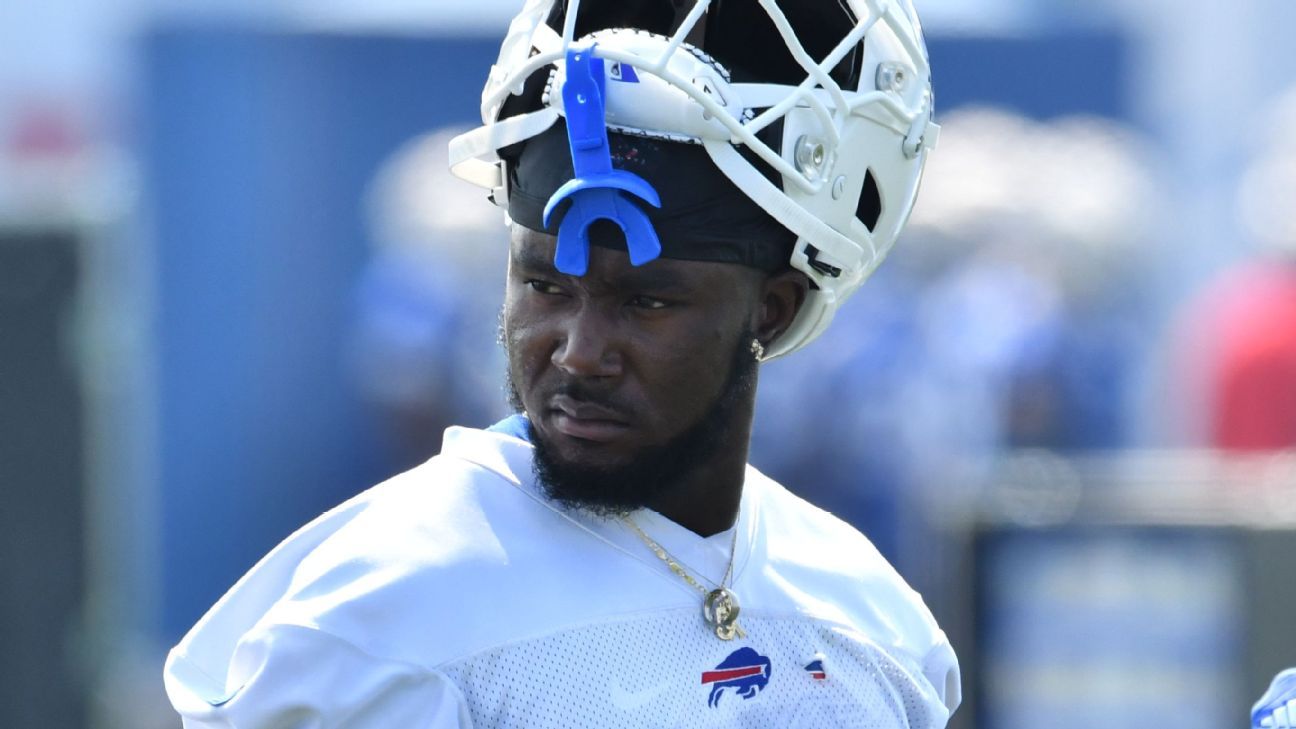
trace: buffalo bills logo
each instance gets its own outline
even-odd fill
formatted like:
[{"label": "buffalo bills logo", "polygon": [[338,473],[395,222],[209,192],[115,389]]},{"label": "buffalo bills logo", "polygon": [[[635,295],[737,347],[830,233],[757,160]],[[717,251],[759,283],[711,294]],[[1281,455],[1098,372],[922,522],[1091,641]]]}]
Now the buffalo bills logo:
[{"label": "buffalo bills logo", "polygon": [[733,689],[742,699],[750,699],[766,687],[770,678],[771,661],[750,648],[744,647],[733,652],[713,670],[702,672],[702,685],[711,684],[712,688],[708,702],[709,707],[716,707],[725,689]]}]

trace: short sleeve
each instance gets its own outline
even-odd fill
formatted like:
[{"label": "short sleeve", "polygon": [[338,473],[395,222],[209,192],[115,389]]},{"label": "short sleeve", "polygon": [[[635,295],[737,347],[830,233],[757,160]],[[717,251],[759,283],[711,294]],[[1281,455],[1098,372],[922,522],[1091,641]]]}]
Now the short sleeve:
[{"label": "short sleeve", "polygon": [[417,665],[372,656],[346,641],[319,630],[293,625],[275,625],[253,630],[241,640],[233,656],[228,677],[211,677],[179,650],[169,656],[165,672],[166,689],[173,705],[182,716],[186,729],[370,729],[411,726],[432,729],[471,728],[466,705],[457,687],[444,675]]},{"label": "short sleeve", "polygon": [[923,662],[923,673],[935,689],[951,715],[961,703],[961,676],[957,658],[951,645],[942,631],[937,631],[940,640],[928,653]]}]

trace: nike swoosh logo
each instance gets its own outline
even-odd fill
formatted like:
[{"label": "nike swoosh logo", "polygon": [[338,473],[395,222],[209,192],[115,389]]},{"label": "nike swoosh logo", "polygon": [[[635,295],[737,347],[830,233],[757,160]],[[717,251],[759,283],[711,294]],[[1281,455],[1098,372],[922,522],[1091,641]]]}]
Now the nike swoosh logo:
[{"label": "nike swoosh logo", "polygon": [[622,710],[633,711],[643,707],[659,697],[669,689],[670,683],[665,683],[638,691],[631,692],[622,687],[616,677],[612,677],[609,682],[610,686],[611,700],[614,706]]}]

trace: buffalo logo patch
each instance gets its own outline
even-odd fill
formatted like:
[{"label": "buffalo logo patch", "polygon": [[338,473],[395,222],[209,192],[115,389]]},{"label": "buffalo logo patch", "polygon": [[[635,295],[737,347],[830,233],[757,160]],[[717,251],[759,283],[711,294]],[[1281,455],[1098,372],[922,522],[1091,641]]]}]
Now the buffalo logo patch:
[{"label": "buffalo logo patch", "polygon": [[765,688],[770,679],[771,662],[769,658],[761,655],[751,648],[745,647],[733,652],[712,670],[703,672],[701,679],[702,685],[712,685],[707,706],[716,707],[725,691],[730,689],[744,700],[752,698]]}]

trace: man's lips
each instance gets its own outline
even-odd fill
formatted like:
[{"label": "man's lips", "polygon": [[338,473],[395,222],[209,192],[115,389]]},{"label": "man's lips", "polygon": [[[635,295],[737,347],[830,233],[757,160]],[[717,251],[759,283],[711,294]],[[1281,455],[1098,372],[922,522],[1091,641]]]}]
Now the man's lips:
[{"label": "man's lips", "polygon": [[615,410],[604,406],[559,395],[552,399],[549,410],[549,418],[555,430],[568,437],[597,442],[607,442],[622,436],[631,427],[627,419]]}]

